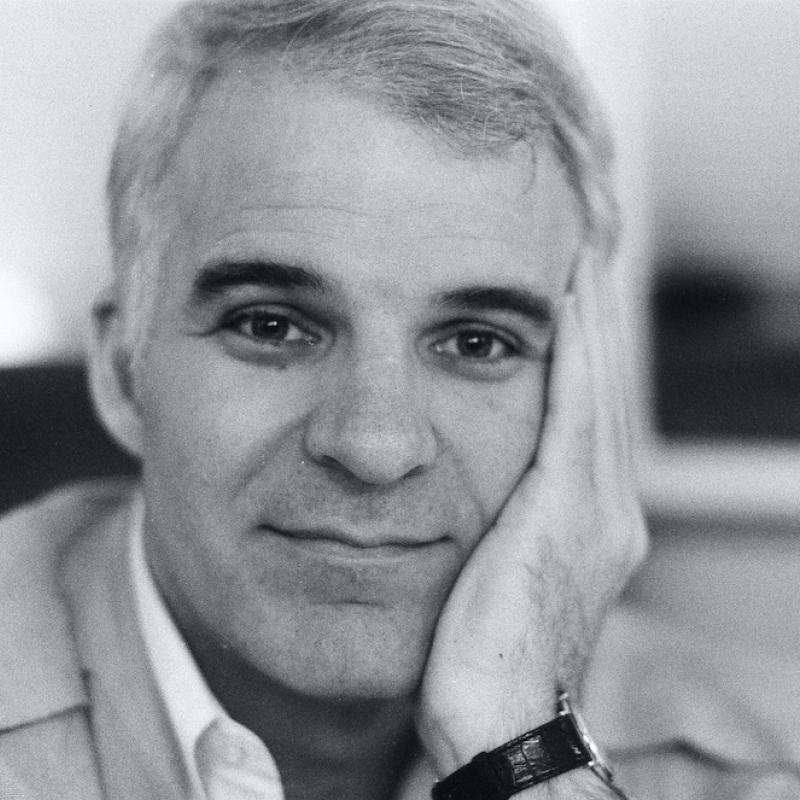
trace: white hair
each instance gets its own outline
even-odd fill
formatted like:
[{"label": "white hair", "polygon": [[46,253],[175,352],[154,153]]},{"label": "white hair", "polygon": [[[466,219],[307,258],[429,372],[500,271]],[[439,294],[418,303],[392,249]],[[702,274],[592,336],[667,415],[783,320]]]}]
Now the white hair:
[{"label": "white hair", "polygon": [[305,74],[319,76],[372,99],[398,117],[429,129],[462,155],[495,154],[520,141],[529,142],[534,150],[545,143],[555,152],[578,199],[584,220],[584,243],[609,260],[617,239],[618,213],[610,174],[611,140],[579,67],[554,24],[538,7],[525,0],[195,0],[181,7],[157,29],[134,81],[115,144],[108,183],[108,193],[116,298],[121,307],[126,341],[134,355],[144,342],[159,280],[165,233],[158,196],[164,177],[205,93],[235,61],[277,54],[282,65]]}]

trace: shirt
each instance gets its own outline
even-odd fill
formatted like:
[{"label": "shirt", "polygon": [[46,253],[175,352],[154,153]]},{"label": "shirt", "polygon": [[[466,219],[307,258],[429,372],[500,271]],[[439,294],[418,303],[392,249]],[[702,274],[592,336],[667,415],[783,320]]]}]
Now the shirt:
[{"label": "shirt", "polygon": [[139,496],[132,512],[129,550],[137,615],[154,677],[178,744],[191,791],[190,800],[283,800],[283,789],[275,761],[261,740],[248,729],[235,721],[227,714],[209,688],[161,598],[146,560],[143,538],[144,502]]}]

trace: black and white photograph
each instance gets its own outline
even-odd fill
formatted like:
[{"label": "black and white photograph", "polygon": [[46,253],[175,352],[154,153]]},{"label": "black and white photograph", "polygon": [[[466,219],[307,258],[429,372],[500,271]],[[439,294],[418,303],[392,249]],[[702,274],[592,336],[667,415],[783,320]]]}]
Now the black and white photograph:
[{"label": "black and white photograph", "polygon": [[793,0],[0,0],[0,800],[787,800],[800,797],[800,125],[800,4]]}]

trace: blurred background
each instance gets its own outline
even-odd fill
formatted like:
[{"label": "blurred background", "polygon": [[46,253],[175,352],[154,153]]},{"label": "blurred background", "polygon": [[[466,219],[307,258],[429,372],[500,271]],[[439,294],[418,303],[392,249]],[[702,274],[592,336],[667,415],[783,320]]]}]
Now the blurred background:
[{"label": "blurred background", "polygon": [[[655,530],[704,529],[752,530],[754,525],[793,527],[800,518],[800,9],[798,0],[564,0],[553,4],[606,101],[618,141],[620,186],[626,215],[626,238],[619,260],[618,283],[625,302],[643,496]],[[105,169],[124,84],[149,29],[176,3],[85,0],[0,0],[0,454],[0,508],[28,498],[72,475],[133,469],[133,465],[104,440],[85,398],[80,362],[88,307],[94,291],[105,281],[108,262],[103,200]]]}]

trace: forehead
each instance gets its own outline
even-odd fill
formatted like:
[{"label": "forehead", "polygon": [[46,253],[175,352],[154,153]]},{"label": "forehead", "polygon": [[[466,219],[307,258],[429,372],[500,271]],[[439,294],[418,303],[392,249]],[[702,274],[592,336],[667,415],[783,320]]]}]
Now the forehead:
[{"label": "forehead", "polygon": [[430,131],[401,120],[368,99],[348,94],[319,79],[301,78],[266,64],[244,66],[219,80],[205,97],[176,157],[168,185],[175,214],[173,242],[177,254],[197,266],[219,255],[260,256],[263,249],[290,250],[290,257],[314,261],[353,276],[378,276],[382,264],[389,273],[415,266],[439,274],[443,281],[467,280],[506,270],[513,279],[526,276],[555,288],[564,284],[563,268],[570,263],[581,234],[576,201],[552,155],[544,148],[534,156],[528,145],[521,143],[500,155],[469,157],[458,155]]}]

